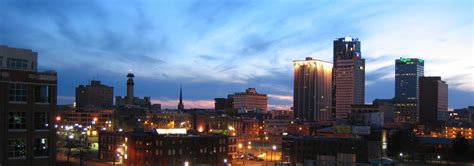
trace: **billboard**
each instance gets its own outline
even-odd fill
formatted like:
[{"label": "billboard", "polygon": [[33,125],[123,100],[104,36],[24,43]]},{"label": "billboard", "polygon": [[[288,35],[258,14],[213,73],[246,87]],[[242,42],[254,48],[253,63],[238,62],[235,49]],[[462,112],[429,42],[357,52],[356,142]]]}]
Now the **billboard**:
[{"label": "billboard", "polygon": [[353,134],[366,135],[370,135],[371,128],[369,127],[371,126],[353,126],[352,128],[352,132]]},{"label": "billboard", "polygon": [[164,134],[185,134],[187,133],[187,129],[185,128],[172,128],[170,129],[156,129],[156,132],[161,135]]},{"label": "billboard", "polygon": [[334,126],[334,129],[335,133],[340,134],[350,134],[352,132],[351,127],[352,126],[344,125],[338,125]]}]

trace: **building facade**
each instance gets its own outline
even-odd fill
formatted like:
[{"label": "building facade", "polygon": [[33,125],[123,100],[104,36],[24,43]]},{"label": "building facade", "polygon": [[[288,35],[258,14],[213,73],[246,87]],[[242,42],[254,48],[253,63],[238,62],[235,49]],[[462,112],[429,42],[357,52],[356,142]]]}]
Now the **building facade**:
[{"label": "building facade", "polygon": [[365,100],[365,59],[362,59],[360,49],[360,43],[358,39],[350,37],[346,37],[334,40],[333,83],[332,81],[333,89],[333,105],[334,109],[335,117],[339,119],[343,119],[348,118],[350,111],[350,105],[355,104],[364,104]]},{"label": "building facade", "polygon": [[438,112],[446,112],[448,108],[448,84],[440,79],[442,77],[420,77],[419,108],[420,115],[419,119],[421,123],[428,124],[432,124],[437,123],[438,119]]},{"label": "building facade", "polygon": [[424,76],[424,60],[416,58],[403,58],[395,60],[395,91],[394,104],[396,108],[396,118],[397,122],[406,123],[414,123],[418,122],[419,113],[418,110],[419,86],[419,78]]},{"label": "building facade", "polygon": [[370,105],[364,104],[360,105],[351,105],[351,114],[350,119],[353,125],[371,126],[373,128],[382,128],[384,125],[384,112],[380,111],[379,106],[380,105],[372,104]]},{"label": "building facade", "polygon": [[25,166],[29,165],[46,166],[54,166],[56,159],[56,149],[55,132],[52,121],[56,107],[57,91],[57,75],[55,71],[37,72],[37,53],[27,49],[12,48],[7,46],[0,45],[0,123],[0,142],[1,146],[0,151],[0,165],[6,165]]},{"label": "building facade", "polygon": [[215,110],[225,110],[232,109],[234,107],[233,102],[233,100],[232,95],[228,95],[228,97],[226,98],[215,98]]},{"label": "building facade", "polygon": [[290,162],[294,164],[310,165],[306,162],[318,163],[315,165],[355,165],[356,162],[368,162],[369,158],[369,140],[358,138],[336,138],[314,137],[303,137],[287,136],[282,138],[283,139],[282,146],[282,162]]},{"label": "building facade", "polygon": [[113,97],[114,99],[113,91],[113,87],[101,84],[101,82],[97,80],[92,80],[89,85],[79,85],[76,89],[76,95],[75,99],[77,108],[84,108],[91,107],[108,108],[113,107]]},{"label": "building facade", "polygon": [[294,95],[293,99],[294,113],[294,117],[306,121],[324,121],[329,120],[331,116],[332,96],[332,91],[331,87],[332,83],[332,64],[328,62],[317,60],[308,57],[304,60],[300,60],[294,61]]},{"label": "building facade", "polygon": [[246,110],[257,111],[261,110],[262,111],[267,111],[268,98],[266,94],[257,93],[256,89],[254,88],[247,88],[244,92],[240,92],[236,93],[233,95],[234,107],[236,109]]},{"label": "building facade", "polygon": [[416,58],[405,58],[396,59],[395,64],[395,99],[402,100],[414,100],[418,99],[419,89],[419,77],[424,76],[424,60]]},{"label": "building facade", "polygon": [[223,166],[229,162],[228,157],[228,137],[224,135],[177,135],[169,134],[163,135],[147,132],[140,133],[133,133],[128,137],[128,141],[126,144],[127,148],[128,158],[123,162],[127,165],[136,165],[134,166],[149,165],[171,166],[180,165],[200,165]]}]

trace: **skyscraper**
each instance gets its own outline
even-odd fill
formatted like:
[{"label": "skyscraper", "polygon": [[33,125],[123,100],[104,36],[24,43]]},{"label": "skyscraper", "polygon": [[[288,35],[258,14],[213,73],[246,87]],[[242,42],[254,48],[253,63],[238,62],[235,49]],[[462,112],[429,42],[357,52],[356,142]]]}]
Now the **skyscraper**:
[{"label": "skyscraper", "polygon": [[184,110],[184,105],[182,99],[182,86],[180,86],[180,93],[179,97],[178,110]]},{"label": "skyscraper", "polygon": [[308,57],[304,60],[298,60],[294,61],[294,98],[293,102],[294,110],[294,117],[300,119],[307,121],[320,121],[329,120],[331,116],[331,107],[332,91],[331,87],[332,83],[332,64],[328,62],[317,60]]},{"label": "skyscraper", "polygon": [[405,58],[396,59],[395,64],[395,91],[394,104],[397,113],[395,118],[396,122],[415,123],[418,121],[418,109],[419,87],[419,78],[424,75],[424,62],[422,59],[412,58]]},{"label": "skyscraper", "polygon": [[420,116],[419,118],[421,123],[428,124],[432,124],[437,123],[438,119],[438,113],[442,112],[446,112],[448,108],[448,84],[440,79],[442,77],[420,77],[419,108],[420,112]]},{"label": "skyscraper", "polygon": [[344,38],[339,38],[334,41],[333,74],[333,79],[332,86],[333,90],[332,94],[333,102],[333,108],[335,117],[339,119],[343,118],[347,118],[350,113],[352,103],[353,104],[364,104],[365,100],[365,59],[362,59],[360,49],[360,43],[358,39],[350,37],[346,37]]},{"label": "skyscraper", "polygon": [[43,166],[55,166],[56,150],[55,132],[52,121],[54,113],[56,112],[57,88],[57,73],[53,71],[39,72],[37,69],[37,53],[27,49],[12,48],[0,45],[0,123],[0,165],[7,165],[24,166],[28,165]]},{"label": "skyscraper", "polygon": [[422,77],[424,74],[424,60],[415,58],[405,58],[401,58],[396,60],[395,65],[395,99],[400,100],[414,100],[418,99],[419,87],[419,77]]}]

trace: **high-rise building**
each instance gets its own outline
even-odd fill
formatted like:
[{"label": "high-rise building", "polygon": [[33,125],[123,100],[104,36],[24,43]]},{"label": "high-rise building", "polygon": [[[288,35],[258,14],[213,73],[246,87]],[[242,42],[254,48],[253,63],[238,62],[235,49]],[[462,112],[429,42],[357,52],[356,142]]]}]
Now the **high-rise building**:
[{"label": "high-rise building", "polygon": [[416,58],[405,58],[401,58],[396,60],[395,65],[395,99],[400,100],[414,100],[418,99],[419,87],[419,77],[424,76],[424,60]]},{"label": "high-rise building", "polygon": [[360,43],[358,39],[350,37],[346,37],[334,40],[333,75],[333,83],[332,81],[333,89],[333,108],[335,115],[335,117],[339,119],[343,118],[347,118],[350,113],[352,104],[364,104],[365,100],[365,59],[362,59],[360,49]]},{"label": "high-rise building", "polygon": [[294,110],[294,117],[306,121],[320,121],[329,120],[331,116],[331,107],[332,91],[331,87],[332,83],[332,64],[328,62],[317,60],[308,57],[304,60],[298,60],[294,61],[294,98],[293,102]]},{"label": "high-rise building", "polygon": [[57,73],[53,71],[39,72],[37,69],[37,53],[27,49],[12,48],[7,46],[0,45],[0,131],[0,165],[7,165],[24,166],[28,165],[43,166],[55,166],[56,150],[55,132],[52,121],[56,109],[57,89]]},{"label": "high-rise building", "polygon": [[268,98],[266,94],[257,93],[256,89],[254,88],[247,88],[245,92],[239,92],[234,94],[233,97],[234,105],[233,105],[235,109],[238,109],[248,111],[267,111],[267,108]]},{"label": "high-rise building", "polygon": [[440,79],[442,77],[420,77],[420,81],[419,104],[420,115],[419,119],[421,123],[428,124],[432,124],[437,123],[438,119],[438,112],[446,112],[448,108],[448,84]]},{"label": "high-rise building", "polygon": [[418,122],[419,113],[418,112],[419,85],[419,78],[424,75],[424,60],[416,58],[405,58],[396,59],[395,64],[395,91],[394,104],[397,113],[395,118],[396,122],[407,123],[414,123]]},{"label": "high-rise building", "polygon": [[78,108],[95,107],[99,107],[104,108],[113,106],[113,87],[101,84],[101,82],[97,80],[92,80],[89,85],[79,85],[76,89],[76,107]]}]

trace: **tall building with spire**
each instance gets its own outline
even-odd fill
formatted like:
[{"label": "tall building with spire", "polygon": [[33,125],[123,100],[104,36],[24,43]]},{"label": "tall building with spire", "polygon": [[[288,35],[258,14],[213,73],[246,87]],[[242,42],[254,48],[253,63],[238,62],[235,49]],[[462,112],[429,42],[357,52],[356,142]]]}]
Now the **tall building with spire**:
[{"label": "tall building with spire", "polygon": [[180,86],[180,94],[179,99],[178,110],[184,110],[184,105],[182,99],[182,86]]},{"label": "tall building with spire", "polygon": [[335,39],[334,41],[333,78],[332,89],[333,87],[333,107],[336,118],[340,119],[347,118],[350,113],[351,109],[351,105],[356,104],[364,104],[365,100],[365,60],[361,56],[360,42],[357,38],[347,37]]}]

